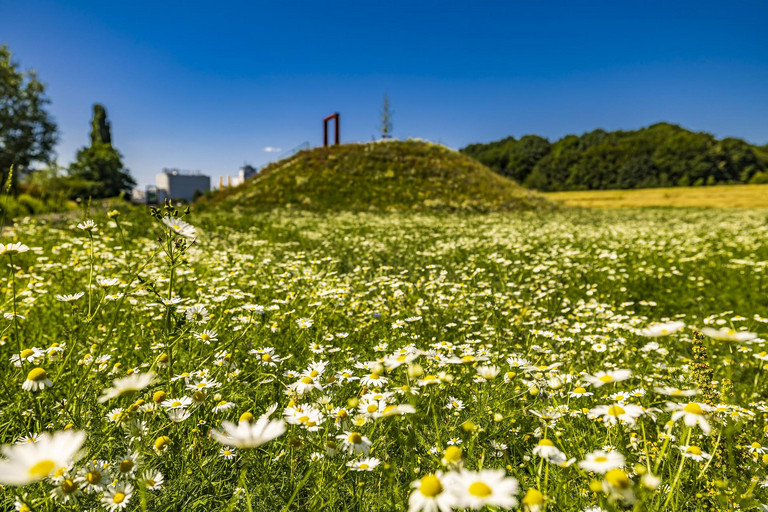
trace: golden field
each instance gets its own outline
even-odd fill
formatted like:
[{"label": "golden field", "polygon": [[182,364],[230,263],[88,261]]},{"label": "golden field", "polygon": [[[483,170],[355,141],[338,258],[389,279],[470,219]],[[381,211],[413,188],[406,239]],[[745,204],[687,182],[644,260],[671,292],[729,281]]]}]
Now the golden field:
[{"label": "golden field", "polygon": [[768,184],[758,185],[726,185],[703,187],[683,187],[625,190],[609,190],[575,191],[543,193],[546,198],[571,206],[610,209],[644,207],[701,207],[724,208],[768,208]]}]

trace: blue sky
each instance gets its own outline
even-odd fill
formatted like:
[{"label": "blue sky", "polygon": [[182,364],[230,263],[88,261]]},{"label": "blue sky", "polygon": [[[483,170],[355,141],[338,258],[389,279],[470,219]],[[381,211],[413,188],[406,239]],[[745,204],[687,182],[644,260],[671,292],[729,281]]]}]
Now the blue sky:
[{"label": "blue sky", "polygon": [[305,141],[318,146],[322,141],[322,117],[340,111],[342,142],[367,141],[378,135],[378,117],[385,92],[391,100],[396,138],[421,137],[453,147],[534,133],[553,139],[594,129],[634,129],[663,120],[721,136],[736,136],[761,145],[768,141],[768,3],[763,0],[733,2],[473,1],[304,2],[300,1],[211,2],[3,0],[0,18],[0,44],[8,44],[23,69],[34,68],[47,85],[51,111],[60,127],[59,164],[68,165],[78,147],[88,144],[92,103],[104,103],[112,123],[114,145],[122,152],[126,165],[141,185],[154,183],[154,175],[163,167],[200,170],[214,177],[235,173],[243,163],[264,164],[276,156],[263,148],[289,149]]}]

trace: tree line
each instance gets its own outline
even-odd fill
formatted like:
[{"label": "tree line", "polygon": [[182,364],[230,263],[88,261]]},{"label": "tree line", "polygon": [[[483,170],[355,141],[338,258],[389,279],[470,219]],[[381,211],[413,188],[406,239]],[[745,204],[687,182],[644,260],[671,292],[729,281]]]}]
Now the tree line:
[{"label": "tree line", "polygon": [[646,128],[630,131],[607,131],[599,129],[580,135],[568,135],[552,143],[548,139],[535,135],[527,135],[517,139],[511,137],[485,144],[471,144],[460,150],[501,174],[513,179],[527,187],[545,191],[646,188],[680,186],[701,186],[719,184],[768,183],[768,145],[756,146],[737,138],[718,139],[709,133],[693,132],[675,124],[658,123]]},{"label": "tree line", "polygon": [[48,109],[50,101],[45,92],[45,86],[34,71],[22,71],[6,45],[0,45],[0,175],[3,185],[7,185],[17,200],[3,199],[0,209],[7,210],[23,206],[31,213],[61,206],[48,202],[80,198],[103,198],[127,195],[136,184],[122,161],[122,156],[112,145],[111,129],[105,107],[94,103],[91,127],[91,143],[77,152],[75,161],[67,168],[57,166],[54,148],[59,139],[58,128]]}]

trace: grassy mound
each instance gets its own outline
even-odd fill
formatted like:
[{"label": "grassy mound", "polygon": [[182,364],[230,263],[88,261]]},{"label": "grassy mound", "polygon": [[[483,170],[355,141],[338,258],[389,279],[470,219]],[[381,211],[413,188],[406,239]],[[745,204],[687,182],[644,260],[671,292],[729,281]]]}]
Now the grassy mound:
[{"label": "grassy mound", "polygon": [[544,207],[549,204],[541,196],[526,190],[469,157],[439,145],[418,141],[389,141],[363,144],[350,144],[304,151],[267,167],[258,175],[238,187],[223,190],[203,201],[210,204],[228,207],[250,207],[267,209],[285,207],[321,211],[451,210],[490,211],[528,209]]}]

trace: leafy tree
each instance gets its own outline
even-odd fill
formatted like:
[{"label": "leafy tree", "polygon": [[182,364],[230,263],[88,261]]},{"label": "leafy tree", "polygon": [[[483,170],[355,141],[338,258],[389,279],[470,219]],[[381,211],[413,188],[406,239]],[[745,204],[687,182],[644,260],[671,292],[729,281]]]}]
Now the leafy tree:
[{"label": "leafy tree", "polygon": [[669,123],[658,123],[640,130],[607,132],[599,129],[579,136],[569,135],[551,144],[546,139],[529,135],[517,140],[511,137],[486,144],[472,144],[460,150],[501,174],[514,179],[528,187],[544,190],[578,190],[701,185],[723,183],[743,183],[759,181],[768,173],[768,153],[765,147],[751,145],[740,139],[728,138],[719,141],[709,134],[693,132]]},{"label": "leafy tree", "polygon": [[45,93],[45,85],[39,81],[34,71],[21,72],[18,68],[18,64],[11,60],[12,53],[4,44],[0,49],[0,175],[4,184],[10,167],[14,165],[14,182],[17,174],[27,172],[32,162],[41,162],[50,163],[55,155],[53,149],[58,140],[57,127],[46,107],[50,102]]},{"label": "leafy tree", "polygon": [[91,137],[91,145],[80,149],[77,153],[75,162],[70,166],[70,174],[83,182],[89,182],[93,184],[87,192],[94,198],[101,198],[117,196],[124,192],[129,193],[136,183],[122,163],[122,155],[112,146],[111,129],[107,117],[105,107],[96,103],[93,107],[93,114]]}]

